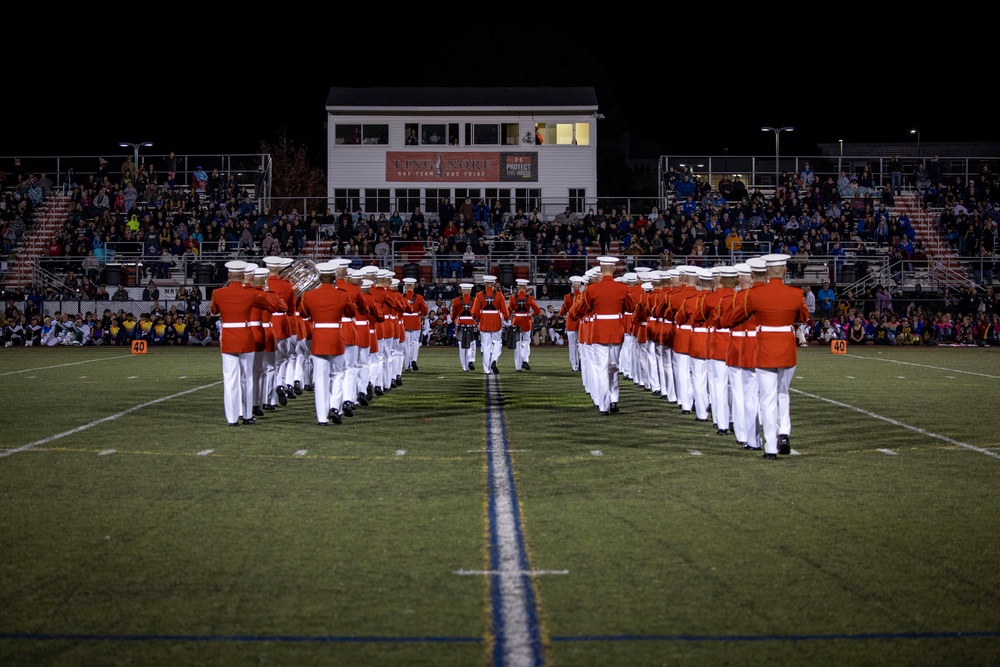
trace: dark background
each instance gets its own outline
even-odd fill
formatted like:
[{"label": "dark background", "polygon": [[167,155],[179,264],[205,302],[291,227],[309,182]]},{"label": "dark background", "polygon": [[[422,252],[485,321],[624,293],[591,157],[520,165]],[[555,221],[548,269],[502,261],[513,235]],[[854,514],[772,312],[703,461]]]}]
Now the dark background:
[{"label": "dark background", "polygon": [[[991,90],[988,86],[942,86],[928,71],[907,65],[885,77],[876,69],[823,67],[802,55],[745,69],[700,65],[695,59],[661,56],[638,43],[611,47],[527,49],[514,55],[501,47],[426,55],[408,52],[406,45],[389,48],[384,58],[375,58],[369,48],[349,48],[334,57],[322,48],[290,50],[258,73],[252,65],[211,61],[199,77],[149,77],[140,63],[117,67],[113,79],[71,74],[20,90],[5,102],[3,155],[123,155],[131,151],[118,146],[119,141],[155,143],[148,153],[258,153],[261,141],[275,142],[282,133],[307,150],[309,161],[321,166],[325,155],[325,101],[332,86],[594,86],[605,118],[598,127],[600,140],[615,138],[628,130],[659,146],[658,154],[769,155],[774,151],[774,133],[761,132],[760,126],[794,126],[796,131],[781,133],[781,154],[816,155],[818,143],[857,142],[917,142],[910,129],[920,128],[922,143],[997,140]],[[122,91],[114,80],[148,80],[148,86]]]}]

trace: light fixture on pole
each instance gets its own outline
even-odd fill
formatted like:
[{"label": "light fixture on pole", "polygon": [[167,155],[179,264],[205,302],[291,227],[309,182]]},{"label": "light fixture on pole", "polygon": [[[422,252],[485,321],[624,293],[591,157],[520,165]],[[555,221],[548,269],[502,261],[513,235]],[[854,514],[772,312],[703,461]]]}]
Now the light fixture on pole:
[{"label": "light fixture on pole", "polygon": [[779,188],[780,170],[779,164],[780,156],[780,133],[783,131],[794,131],[794,127],[788,126],[777,128],[766,126],[761,127],[761,131],[770,131],[775,133],[775,177],[775,189]]},{"label": "light fixture on pole", "polygon": [[134,179],[136,177],[138,170],[138,163],[139,147],[152,147],[154,143],[150,142],[130,143],[132,142],[120,142],[120,146],[125,148],[130,147],[134,149],[134,161],[136,173],[132,174]]},{"label": "light fixture on pole", "polygon": [[840,152],[840,157],[838,163],[838,172],[842,171],[843,148],[844,140],[839,138]]},{"label": "light fixture on pole", "polygon": [[917,155],[919,158],[920,154],[920,146],[921,134],[919,129],[911,129],[910,134],[917,134]]}]

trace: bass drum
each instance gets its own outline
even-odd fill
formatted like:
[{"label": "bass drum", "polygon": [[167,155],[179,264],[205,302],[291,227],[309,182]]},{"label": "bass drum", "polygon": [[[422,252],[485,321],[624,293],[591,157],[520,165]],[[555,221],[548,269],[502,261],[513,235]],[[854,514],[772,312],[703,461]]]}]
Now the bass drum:
[{"label": "bass drum", "polygon": [[464,325],[459,327],[459,341],[462,349],[469,349],[474,339],[474,327]]}]

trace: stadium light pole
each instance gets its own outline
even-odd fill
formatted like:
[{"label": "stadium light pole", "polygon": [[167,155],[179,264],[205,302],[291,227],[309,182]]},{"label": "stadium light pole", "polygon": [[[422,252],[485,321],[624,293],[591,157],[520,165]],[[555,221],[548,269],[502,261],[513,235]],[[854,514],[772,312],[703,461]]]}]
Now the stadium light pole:
[{"label": "stadium light pole", "polygon": [[761,131],[770,132],[774,132],[775,138],[775,154],[776,158],[775,171],[775,189],[779,188],[780,169],[779,165],[780,153],[780,133],[784,131],[794,131],[794,127],[788,126],[777,128],[765,126],[761,127]]},{"label": "stadium light pole", "polygon": [[911,129],[909,134],[916,134],[917,138],[917,155],[919,158],[920,154],[920,148],[921,134],[919,129]]},{"label": "stadium light pole", "polygon": [[[131,143],[133,142],[120,142],[120,147],[131,147],[134,151],[134,161],[136,172],[138,171],[138,165],[139,147],[152,147],[154,143],[150,142]],[[133,174],[133,180],[137,175]]]},{"label": "stadium light pole", "polygon": [[840,154],[838,165],[838,173],[842,170],[843,148],[844,140],[839,138]]}]

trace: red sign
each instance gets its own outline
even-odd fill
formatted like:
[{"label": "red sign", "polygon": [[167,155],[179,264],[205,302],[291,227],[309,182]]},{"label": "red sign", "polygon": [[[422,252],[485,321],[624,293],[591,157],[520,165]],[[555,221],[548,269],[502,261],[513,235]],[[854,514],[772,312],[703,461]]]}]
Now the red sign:
[{"label": "red sign", "polygon": [[448,152],[386,152],[386,182],[538,182],[537,153],[533,152]]}]

